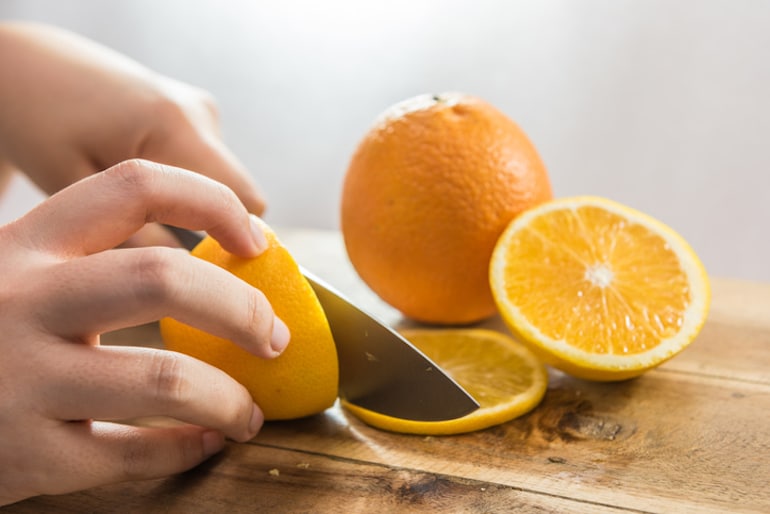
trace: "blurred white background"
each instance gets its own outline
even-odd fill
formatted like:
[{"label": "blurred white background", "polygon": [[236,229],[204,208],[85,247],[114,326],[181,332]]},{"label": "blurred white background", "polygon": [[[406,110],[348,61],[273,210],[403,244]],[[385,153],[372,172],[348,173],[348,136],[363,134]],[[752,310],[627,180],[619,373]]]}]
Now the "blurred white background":
[{"label": "blurred white background", "polygon": [[[0,0],[0,18],[44,21],[70,29],[116,49],[162,73],[205,88],[218,99],[226,141],[258,179],[270,200],[266,220],[276,226],[337,228],[341,181],[355,146],[376,115],[391,104],[420,93],[459,90],[483,97],[519,123],[537,146],[549,170],[556,196],[598,193],[650,213],[679,231],[696,249],[712,275],[770,281],[770,1],[758,0],[615,0],[443,1],[391,0],[381,3],[346,0],[264,2],[243,0]],[[0,203],[0,224],[18,216],[43,197],[18,177]]]}]

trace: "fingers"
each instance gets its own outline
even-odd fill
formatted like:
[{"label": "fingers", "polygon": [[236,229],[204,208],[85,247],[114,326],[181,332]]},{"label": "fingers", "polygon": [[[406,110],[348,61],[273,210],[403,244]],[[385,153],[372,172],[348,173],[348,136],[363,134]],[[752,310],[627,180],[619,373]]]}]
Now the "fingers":
[{"label": "fingers", "polygon": [[203,176],[177,168],[140,160],[130,160],[119,164],[101,173],[87,177],[54,195],[34,209],[19,222],[19,228],[29,234],[27,239],[38,249],[66,256],[88,255],[113,247],[123,242],[147,223],[155,221],[209,232],[229,251],[245,257],[258,255],[266,246],[264,235],[232,191],[222,184]]},{"label": "fingers", "polygon": [[222,141],[219,126],[217,108],[212,97],[204,91],[164,77],[158,77],[158,85],[164,93],[165,101],[156,102],[154,119],[156,125],[142,145],[140,157],[196,171],[223,183],[232,189],[251,213],[261,215],[265,208],[264,195],[243,165]]},{"label": "fingers", "polygon": [[[143,248],[108,251],[60,263],[41,273],[41,295],[32,299],[39,319],[49,332],[71,339],[149,322],[168,316],[233,342],[250,352],[265,358],[278,356],[288,344],[289,334],[285,324],[276,317],[266,297],[259,291],[222,268],[191,256],[182,250],[166,248]],[[211,300],[216,290],[216,301]]]},{"label": "fingers", "polygon": [[246,441],[254,437],[262,426],[263,415],[245,388],[221,370],[186,355],[168,351],[144,348],[74,345],[66,350],[58,352],[55,363],[49,363],[49,377],[39,397],[44,405],[37,406],[50,418],[64,420],[92,419],[109,420],[154,416],[166,416],[185,422],[218,430],[236,441]]},{"label": "fingers", "polygon": [[199,169],[208,176],[227,185],[234,191],[250,212],[259,215],[264,213],[266,206],[264,195],[251,176],[231,151],[219,140],[210,140],[203,144],[197,145],[195,149],[200,153],[196,158],[200,164],[192,169]]},{"label": "fingers", "polygon": [[219,140],[215,140],[206,145],[199,145],[201,164],[200,168],[204,170],[206,175],[227,185],[233,189],[250,212],[259,215],[264,213],[266,206],[264,195],[251,176],[231,151]]},{"label": "fingers", "polygon": [[143,157],[158,162],[167,162],[180,167],[196,171],[224,184],[231,188],[246,207],[249,212],[260,215],[264,212],[266,204],[263,193],[254,181],[252,177],[231,151],[220,141],[220,140],[210,137],[200,137],[176,138],[153,147],[146,148],[143,152]]},{"label": "fingers", "polygon": [[[102,422],[79,422],[66,424],[55,434],[50,442],[54,449],[38,441],[43,451],[48,450],[45,455],[39,455],[37,459],[45,463],[45,477],[41,478],[36,494],[61,494],[103,485],[125,481],[158,478],[188,470],[224,448],[224,437],[215,431],[189,425],[159,428],[136,427]],[[27,481],[33,481],[34,477],[28,476]]]}]

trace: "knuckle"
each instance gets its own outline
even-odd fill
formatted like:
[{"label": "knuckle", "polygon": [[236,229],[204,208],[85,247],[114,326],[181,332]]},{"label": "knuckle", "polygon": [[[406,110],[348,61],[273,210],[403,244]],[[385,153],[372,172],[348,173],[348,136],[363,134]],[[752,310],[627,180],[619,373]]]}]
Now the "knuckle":
[{"label": "knuckle", "polygon": [[158,125],[162,127],[177,127],[190,124],[189,118],[186,106],[177,100],[173,94],[158,94],[154,101],[152,107],[153,118]]},{"label": "knuckle", "polygon": [[153,401],[169,414],[173,414],[176,408],[184,405],[189,401],[191,389],[189,380],[185,372],[184,359],[182,355],[171,352],[156,352],[148,368],[149,382],[152,386],[151,392],[154,396]]},{"label": "knuckle", "polygon": [[122,480],[127,481],[143,480],[156,478],[184,470],[200,462],[204,458],[202,446],[196,432],[180,433],[174,437],[161,442],[143,432],[134,430],[124,432],[122,451],[120,455],[121,463]]},{"label": "knuckle", "polygon": [[175,264],[177,251],[167,248],[153,247],[140,250],[131,270],[131,275],[134,280],[136,301],[141,304],[159,305],[169,298],[174,290],[175,278],[178,268]]},{"label": "knuckle", "polygon": [[209,204],[212,209],[216,209],[221,215],[222,222],[210,227],[211,230],[217,230],[224,229],[226,224],[232,223],[232,219],[242,215],[244,211],[243,204],[233,190],[225,184],[211,180],[210,183],[211,186],[208,195]]},{"label": "knuckle", "polygon": [[161,123],[180,124],[180,123],[191,124],[191,120],[196,118],[202,112],[216,120],[218,113],[216,101],[209,91],[192,85],[166,81],[163,86],[157,92],[152,106],[156,120]]},{"label": "knuckle", "polygon": [[188,85],[166,83],[164,87],[159,90],[151,103],[150,108],[154,122],[166,132],[171,128],[178,130],[186,128],[194,131],[201,121],[207,124],[215,124],[219,117],[217,104],[213,96],[206,90]]},{"label": "knuckle", "polygon": [[235,211],[239,209],[241,204],[240,201],[234,191],[226,185],[217,181],[212,181],[212,189],[211,193],[216,196],[216,203],[220,205],[225,209],[229,211]]},{"label": "knuckle", "polygon": [[243,328],[244,332],[250,334],[252,338],[255,333],[261,346],[268,346],[272,327],[272,321],[274,316],[272,307],[265,295],[261,291],[252,288],[246,303],[248,310],[245,317],[245,325]]},{"label": "knuckle", "polygon": [[152,189],[154,174],[161,171],[162,167],[158,164],[151,161],[138,158],[133,158],[121,162],[104,171],[101,175],[109,180],[113,181],[117,187],[121,189],[126,194],[132,196],[146,196]]},{"label": "knuckle", "polygon": [[220,415],[220,422],[223,427],[230,427],[240,432],[242,431],[248,435],[248,425],[251,414],[253,400],[250,394],[243,385],[237,384],[239,387],[230,391],[230,396],[228,401],[222,403],[222,409]]},{"label": "knuckle", "polygon": [[144,479],[151,475],[152,465],[155,452],[152,447],[146,439],[142,437],[140,433],[135,431],[127,431],[123,436],[123,450],[121,456],[121,462],[124,479],[131,481]]},{"label": "knuckle", "polygon": [[200,103],[207,112],[211,116],[212,120],[217,121],[219,118],[219,107],[217,102],[213,95],[207,91],[203,90],[199,90],[199,96],[198,96]]}]

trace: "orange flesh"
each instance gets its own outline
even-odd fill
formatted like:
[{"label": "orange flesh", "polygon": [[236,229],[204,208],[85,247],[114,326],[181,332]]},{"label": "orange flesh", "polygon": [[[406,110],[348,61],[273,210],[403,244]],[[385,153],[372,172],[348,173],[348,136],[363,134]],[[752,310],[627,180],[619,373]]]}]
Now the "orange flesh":
[{"label": "orange flesh", "polygon": [[[530,320],[539,320],[536,327],[551,339],[567,341],[585,351],[597,354],[629,355],[646,351],[679,332],[691,298],[686,275],[677,258],[664,239],[643,226],[603,209],[588,206],[575,209],[565,209],[534,220],[527,229],[516,235],[508,247],[507,262],[527,264],[507,269],[506,293],[509,298],[515,298],[523,316]],[[555,303],[554,299],[570,299]]]}]

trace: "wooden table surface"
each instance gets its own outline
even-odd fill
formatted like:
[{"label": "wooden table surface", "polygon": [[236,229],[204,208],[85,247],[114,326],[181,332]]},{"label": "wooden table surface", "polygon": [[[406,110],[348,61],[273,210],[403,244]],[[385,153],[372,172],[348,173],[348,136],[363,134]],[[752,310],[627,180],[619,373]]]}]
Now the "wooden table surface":
[{"label": "wooden table surface", "polygon": [[[35,498],[1,509],[7,513],[70,512],[286,512],[538,512],[621,513],[770,512],[770,285],[714,278],[713,299],[708,321],[695,342],[675,359],[639,378],[619,383],[590,383],[550,370],[550,385],[541,405],[524,417],[483,431],[458,436],[434,437],[399,435],[367,427],[336,406],[319,415],[297,421],[268,423],[251,443],[230,443],[223,453],[190,472],[170,478],[102,487],[64,496]],[[298,261],[389,322],[398,325],[404,321],[362,285],[347,262],[339,233],[286,229],[278,232]],[[155,324],[105,335],[104,344],[160,343]],[[504,331],[499,318],[483,324]]]}]

